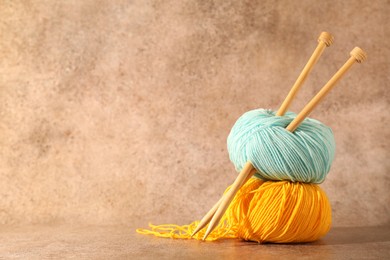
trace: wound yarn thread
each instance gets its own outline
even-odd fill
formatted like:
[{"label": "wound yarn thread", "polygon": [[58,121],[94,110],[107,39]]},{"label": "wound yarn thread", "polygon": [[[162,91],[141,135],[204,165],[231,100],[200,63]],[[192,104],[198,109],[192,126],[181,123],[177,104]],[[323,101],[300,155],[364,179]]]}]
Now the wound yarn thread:
[{"label": "wound yarn thread", "polygon": [[258,172],[256,173],[256,177],[266,180],[288,180],[294,182],[317,183],[322,183],[329,171],[334,158],[335,150],[335,143],[332,130],[317,120],[306,118],[296,130],[292,133],[284,128],[296,117],[295,113],[289,112],[284,116],[275,116],[276,112],[271,110],[261,109],[257,109],[244,113],[237,121],[230,132],[227,142],[230,159],[233,163],[237,171],[241,171],[246,162],[250,161]]}]

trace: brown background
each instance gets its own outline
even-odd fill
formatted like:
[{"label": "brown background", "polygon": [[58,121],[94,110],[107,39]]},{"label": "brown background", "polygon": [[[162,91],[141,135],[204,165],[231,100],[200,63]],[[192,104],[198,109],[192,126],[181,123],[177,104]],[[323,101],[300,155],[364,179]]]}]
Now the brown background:
[{"label": "brown background", "polygon": [[389,21],[390,5],[388,1],[221,1],[0,1],[0,224],[70,223],[99,224],[128,224],[145,226],[148,222],[184,224],[201,217],[212,205],[236,175],[226,150],[226,138],[236,119],[244,112],[259,107],[277,109],[316,46],[316,39],[321,31],[330,31],[335,37],[335,44],[327,49],[291,107],[297,113],[349,57],[349,51],[356,46],[362,47],[369,55],[367,62],[355,66],[312,115],[333,128],[337,144],[337,155],[328,178],[322,185],[332,202],[335,226],[385,225],[390,223],[389,126]]}]

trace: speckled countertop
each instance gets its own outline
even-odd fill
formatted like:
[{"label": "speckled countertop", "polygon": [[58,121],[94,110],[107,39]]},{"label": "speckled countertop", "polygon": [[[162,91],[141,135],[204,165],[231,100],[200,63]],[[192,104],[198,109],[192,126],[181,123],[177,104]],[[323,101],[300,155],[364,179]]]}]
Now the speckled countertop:
[{"label": "speckled countertop", "polygon": [[264,245],[236,240],[226,240],[214,242],[203,242],[192,240],[177,240],[160,238],[136,234],[133,227],[125,226],[91,226],[48,225],[44,226],[9,227],[4,226],[0,228],[0,257],[8,259],[18,258],[29,259],[159,259],[289,259],[390,259],[390,226],[376,227],[342,228],[335,228],[323,239],[314,243],[289,245],[265,244]]}]

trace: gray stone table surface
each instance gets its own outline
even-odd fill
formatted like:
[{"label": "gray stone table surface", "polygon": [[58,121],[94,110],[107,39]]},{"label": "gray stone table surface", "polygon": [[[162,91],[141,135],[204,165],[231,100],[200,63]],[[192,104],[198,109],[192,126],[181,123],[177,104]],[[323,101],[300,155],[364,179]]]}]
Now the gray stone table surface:
[{"label": "gray stone table surface", "polygon": [[204,242],[193,240],[180,240],[160,238],[137,234],[134,227],[128,226],[81,226],[59,225],[46,225],[44,226],[28,226],[20,227],[4,226],[0,227],[0,259],[7,259],[150,259],[299,259],[390,259],[390,226],[374,227],[344,227],[333,228],[327,236],[321,240],[313,243],[301,244],[260,244],[236,240],[226,240],[214,242]]}]

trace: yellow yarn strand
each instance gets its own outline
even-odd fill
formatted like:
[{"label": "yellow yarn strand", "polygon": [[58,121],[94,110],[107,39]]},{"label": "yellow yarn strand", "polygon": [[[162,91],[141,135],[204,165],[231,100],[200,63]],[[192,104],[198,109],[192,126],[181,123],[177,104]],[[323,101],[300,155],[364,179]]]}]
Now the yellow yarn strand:
[{"label": "yellow yarn strand", "polygon": [[[240,238],[244,240],[255,241],[261,243],[269,242],[274,243],[288,243],[309,242],[317,240],[323,236],[329,231],[331,223],[331,209],[329,201],[326,195],[318,185],[297,182],[281,181],[263,181],[256,178],[251,178],[238,192],[234,198],[219,224],[211,234],[207,237],[206,241],[212,241],[223,238]],[[139,234],[151,234],[160,237],[190,239],[190,237],[200,221],[196,221],[190,224],[181,226],[172,224],[160,225],[155,225],[149,224],[150,229],[136,229]],[[201,241],[207,228],[205,228],[192,237]]]}]

